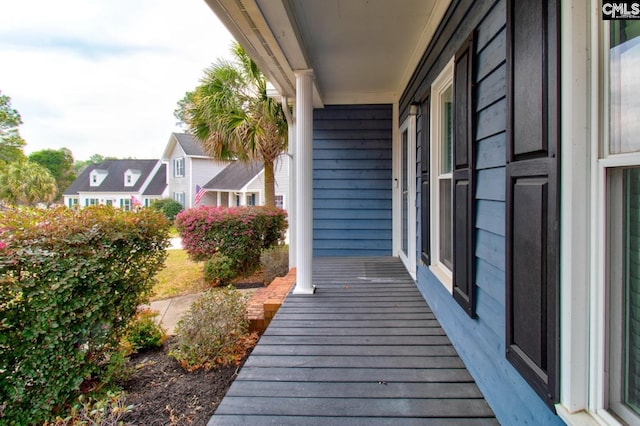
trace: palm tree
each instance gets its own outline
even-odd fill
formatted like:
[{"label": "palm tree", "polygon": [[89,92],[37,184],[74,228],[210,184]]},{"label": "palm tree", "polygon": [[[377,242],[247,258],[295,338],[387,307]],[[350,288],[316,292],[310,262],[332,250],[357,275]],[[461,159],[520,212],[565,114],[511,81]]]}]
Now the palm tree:
[{"label": "palm tree", "polygon": [[47,169],[36,163],[28,161],[15,162],[0,168],[0,199],[11,205],[20,205],[33,206],[40,202],[49,203],[55,198],[57,192],[57,188],[55,179]]},{"label": "palm tree", "polygon": [[205,71],[205,75],[193,92],[188,92],[178,105],[175,116],[186,124],[190,133],[198,139],[208,155],[221,160],[230,160],[237,159],[243,161],[261,160],[264,164],[265,182],[265,205],[275,207],[275,189],[274,166],[278,157],[287,147],[287,123],[281,104],[267,95],[267,83],[265,77],[239,44],[234,43],[232,50],[234,57],[233,61],[220,60]]}]

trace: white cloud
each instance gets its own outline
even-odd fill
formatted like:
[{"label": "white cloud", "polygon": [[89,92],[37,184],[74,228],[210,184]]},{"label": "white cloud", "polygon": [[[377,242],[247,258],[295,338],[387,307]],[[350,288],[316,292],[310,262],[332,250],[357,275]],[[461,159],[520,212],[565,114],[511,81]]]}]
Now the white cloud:
[{"label": "white cloud", "polygon": [[177,130],[173,114],[177,101],[189,90],[195,87],[205,68],[220,57],[227,56],[232,38],[203,0],[112,0],[68,0],[53,2],[45,0],[25,0],[5,5],[0,16],[0,91],[12,98],[12,105],[21,113],[24,123],[20,130],[27,143],[27,153],[47,148],[68,147],[77,159],[85,159],[94,153],[122,157],[159,158],[171,132]]}]

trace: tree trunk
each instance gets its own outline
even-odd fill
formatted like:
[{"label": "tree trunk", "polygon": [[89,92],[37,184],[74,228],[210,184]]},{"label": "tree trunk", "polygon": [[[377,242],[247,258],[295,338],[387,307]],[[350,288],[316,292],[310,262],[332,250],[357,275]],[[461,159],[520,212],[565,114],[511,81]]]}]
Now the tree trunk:
[{"label": "tree trunk", "polygon": [[274,160],[264,160],[264,182],[265,202],[265,206],[270,207],[275,207],[275,187],[274,164]]}]

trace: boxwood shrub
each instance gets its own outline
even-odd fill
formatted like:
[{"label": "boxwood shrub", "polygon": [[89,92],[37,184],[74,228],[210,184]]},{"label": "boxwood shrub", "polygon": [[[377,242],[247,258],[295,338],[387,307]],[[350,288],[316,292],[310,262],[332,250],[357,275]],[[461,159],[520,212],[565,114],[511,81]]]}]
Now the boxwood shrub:
[{"label": "boxwood shrub", "polygon": [[60,208],[49,210],[4,210],[0,212],[0,424],[35,424],[46,418],[77,397],[81,387],[99,381],[99,377],[139,305],[146,301],[154,283],[154,276],[164,263],[168,241],[168,221],[162,214],[146,209],[136,212],[126,212],[103,206],[75,210]]}]

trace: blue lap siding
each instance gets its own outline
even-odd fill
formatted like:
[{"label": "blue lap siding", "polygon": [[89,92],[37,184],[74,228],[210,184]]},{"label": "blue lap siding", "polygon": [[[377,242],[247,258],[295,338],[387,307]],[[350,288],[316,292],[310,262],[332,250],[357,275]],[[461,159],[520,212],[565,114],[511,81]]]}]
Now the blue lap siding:
[{"label": "blue lap siding", "polygon": [[348,105],[344,106],[328,106],[314,111],[313,152],[313,229],[314,235],[313,256],[388,256],[392,254],[392,105]]},{"label": "blue lap siding", "polygon": [[[453,2],[439,29],[440,37],[433,41],[438,48],[430,47],[401,101],[401,110],[405,110],[409,102],[425,98],[434,79],[470,32],[476,29],[475,63],[474,133],[475,165],[474,281],[476,288],[476,319],[470,318],[454,300],[452,296],[425,264],[419,264],[417,274],[418,286],[470,371],[502,424],[562,424],[506,359],[505,354],[505,220],[506,108],[506,1],[462,1]],[[430,148],[418,146],[418,159],[421,150]],[[421,195],[418,190],[418,207]],[[418,227],[429,225],[420,223]]]}]

